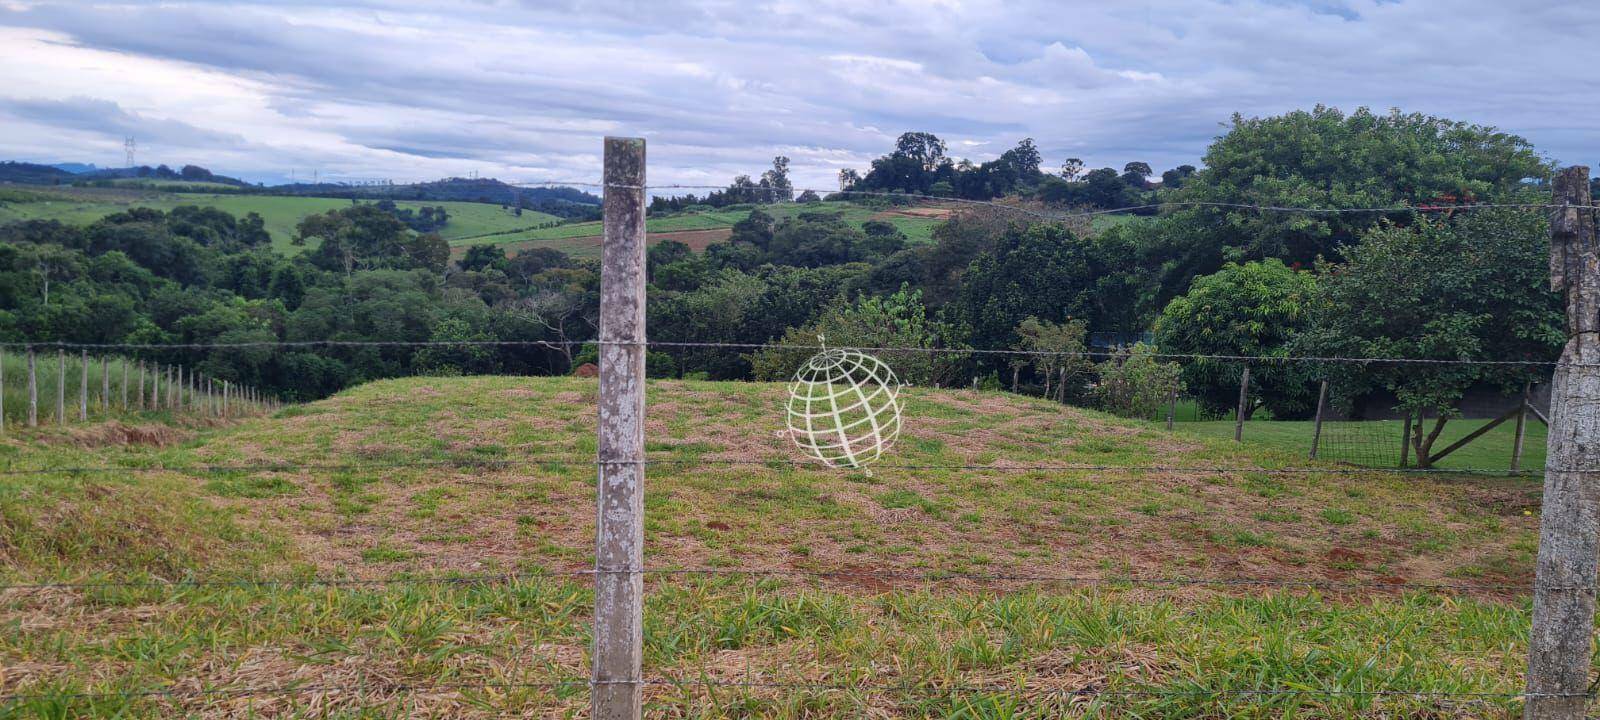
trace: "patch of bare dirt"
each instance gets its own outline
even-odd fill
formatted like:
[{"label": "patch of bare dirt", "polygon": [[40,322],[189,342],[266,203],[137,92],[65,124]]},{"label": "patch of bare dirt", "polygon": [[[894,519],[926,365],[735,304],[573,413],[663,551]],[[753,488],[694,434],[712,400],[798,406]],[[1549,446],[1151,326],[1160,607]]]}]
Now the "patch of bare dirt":
[{"label": "patch of bare dirt", "polygon": [[955,209],[947,207],[905,207],[881,211],[873,214],[872,219],[886,219],[894,217],[902,217],[935,219],[942,220],[947,219],[954,214]]}]

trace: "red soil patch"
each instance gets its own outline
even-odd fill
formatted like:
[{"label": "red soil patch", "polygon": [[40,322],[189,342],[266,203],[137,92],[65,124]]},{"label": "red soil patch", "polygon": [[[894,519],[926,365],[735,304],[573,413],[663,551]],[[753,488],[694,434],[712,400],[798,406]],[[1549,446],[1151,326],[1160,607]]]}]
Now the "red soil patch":
[{"label": "red soil patch", "polygon": [[881,219],[898,216],[903,217],[941,219],[947,219],[955,212],[953,208],[941,207],[918,207],[916,208],[899,208],[881,211],[872,215],[873,219]]},{"label": "red soil patch", "polygon": [[[731,235],[731,228],[713,228],[713,229],[647,233],[647,240],[650,245],[669,240],[681,242],[696,251],[702,251],[711,244],[728,239]],[[602,234],[554,239],[548,238],[528,240],[498,245],[510,256],[521,250],[539,247],[553,247],[569,249],[575,246],[588,246],[598,249],[602,243]],[[465,255],[468,245],[452,246],[451,253],[452,259],[458,259]]]},{"label": "red soil patch", "polygon": [[709,245],[727,240],[731,235],[731,228],[717,228],[713,229],[654,233],[647,233],[647,242],[652,245],[664,241],[671,240],[684,243],[697,252],[705,250]]}]

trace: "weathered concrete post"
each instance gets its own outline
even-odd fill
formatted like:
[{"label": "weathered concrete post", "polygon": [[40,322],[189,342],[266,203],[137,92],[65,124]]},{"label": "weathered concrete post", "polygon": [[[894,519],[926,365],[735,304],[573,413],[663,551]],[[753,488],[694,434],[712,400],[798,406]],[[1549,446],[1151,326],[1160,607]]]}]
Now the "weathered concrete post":
[{"label": "weathered concrete post", "polygon": [[1247,364],[1243,369],[1241,375],[1240,388],[1236,413],[1235,441],[1242,441],[1242,435],[1247,409],[1250,375],[1249,368]]},{"label": "weathered concrete post", "polygon": [[1516,419],[1513,448],[1510,471],[1515,473],[1520,471],[1525,442],[1527,416],[1531,401],[1532,381],[1526,381]]},{"label": "weathered concrete post", "polygon": [[65,394],[66,370],[64,348],[58,348],[57,399],[55,413],[58,425],[65,425]]},{"label": "weathered concrete post", "polygon": [[82,349],[80,359],[80,381],[79,414],[80,422],[88,422],[89,361],[86,349]]},{"label": "weathered concrete post", "polygon": [[1317,459],[1324,417],[1326,398],[1328,387],[1328,380],[1321,380],[1315,415],[1313,436],[1309,453],[1309,459]]},{"label": "weathered concrete post", "polygon": [[109,363],[108,356],[103,355],[100,362],[101,380],[101,385],[100,408],[102,414],[109,414],[111,406],[110,384],[109,373]]},{"label": "weathered concrete post", "polygon": [[1167,414],[1166,415],[1166,430],[1171,431],[1174,429],[1176,407],[1178,400],[1178,391],[1175,386],[1169,393]]},{"label": "weathered concrete post", "polygon": [[1411,431],[1413,419],[1413,412],[1408,411],[1404,419],[1399,467],[1403,468],[1407,467],[1409,460],[1409,453],[1411,445]]},{"label": "weathered concrete post", "polygon": [[67,422],[67,350],[59,346],[56,350],[56,424],[63,427]]},{"label": "weathered concrete post", "polygon": [[129,410],[129,383],[130,361],[125,357],[121,359],[122,371],[122,376],[120,392],[121,394],[121,406],[124,411]]},{"label": "weathered concrete post", "polygon": [[27,349],[28,387],[29,406],[28,411],[28,427],[38,427],[38,396],[37,363],[35,350],[30,345]]},{"label": "weathered concrete post", "polygon": [[641,714],[643,496],[645,397],[645,140],[607,137],[604,142],[604,237],[602,253],[599,342],[599,404],[597,518],[591,716],[596,720],[637,720]]},{"label": "weathered concrete post", "polygon": [[1594,210],[1591,204],[1587,166],[1572,166],[1557,173],[1554,185],[1554,202],[1569,206],[1558,210],[1551,225],[1551,287],[1565,293],[1568,339],[1554,373],[1534,596],[1524,716],[1526,720],[1579,720],[1584,714],[1591,661],[1597,557],[1600,552],[1600,439],[1600,248],[1596,247]]}]

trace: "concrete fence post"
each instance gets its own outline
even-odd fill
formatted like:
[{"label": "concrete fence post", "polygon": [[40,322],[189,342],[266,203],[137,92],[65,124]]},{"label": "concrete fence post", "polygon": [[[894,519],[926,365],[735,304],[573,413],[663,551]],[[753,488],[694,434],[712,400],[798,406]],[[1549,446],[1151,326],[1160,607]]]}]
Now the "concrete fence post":
[{"label": "concrete fence post", "polygon": [[1568,339],[1553,376],[1531,631],[1524,714],[1525,720],[1577,720],[1584,716],[1591,665],[1597,559],[1600,549],[1600,424],[1600,274],[1600,249],[1596,249],[1595,222],[1586,167],[1576,166],[1559,171],[1554,182],[1554,203],[1567,206],[1557,211],[1551,226],[1551,288],[1565,295]]},{"label": "concrete fence post", "polygon": [[604,142],[603,245],[602,251],[599,341],[599,401],[597,521],[591,704],[591,716],[596,720],[639,720],[641,712],[643,503],[645,395],[645,140],[607,137]]},{"label": "concrete fence post", "polygon": [[38,389],[36,352],[31,345],[27,349],[28,389],[29,406],[28,404],[28,427],[38,427]]},{"label": "concrete fence post", "polygon": [[1250,374],[1250,370],[1247,364],[1243,369],[1241,374],[1240,387],[1236,412],[1236,419],[1235,438],[1236,442],[1241,441],[1244,424],[1248,409]]},{"label": "concrete fence post", "polygon": [[89,360],[86,349],[82,349],[80,357],[80,371],[79,416],[80,422],[87,422],[88,416],[89,374]]},{"label": "concrete fence post", "polygon": [[1320,441],[1324,418],[1326,399],[1328,388],[1328,381],[1324,379],[1320,384],[1318,398],[1315,413],[1313,436],[1309,453],[1309,459],[1315,460],[1318,456]]},{"label": "concrete fence post", "polygon": [[66,369],[64,348],[58,348],[58,370],[56,387],[57,391],[56,402],[56,419],[58,425],[64,425],[66,413],[65,408],[65,397]]}]

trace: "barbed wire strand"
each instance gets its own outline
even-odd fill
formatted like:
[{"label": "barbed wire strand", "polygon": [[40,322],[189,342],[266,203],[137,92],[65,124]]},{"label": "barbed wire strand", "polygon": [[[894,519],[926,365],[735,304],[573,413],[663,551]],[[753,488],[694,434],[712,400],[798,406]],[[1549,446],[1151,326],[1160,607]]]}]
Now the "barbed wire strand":
[{"label": "barbed wire strand", "polygon": [[762,690],[886,693],[934,696],[970,694],[1044,695],[1062,697],[1168,698],[1246,697],[1402,698],[1443,700],[1474,699],[1479,701],[1587,697],[1589,693],[1512,692],[1285,687],[1269,688],[1196,688],[1174,689],[1081,687],[1077,688],[1035,687],[1018,684],[988,685],[957,683],[835,683],[808,681],[715,680],[703,677],[674,676],[603,680],[495,681],[441,683],[357,683],[358,690],[347,685],[309,684],[266,685],[239,687],[158,688],[52,693],[37,692],[0,694],[0,701],[68,700],[277,696],[313,694],[347,694],[449,692],[490,690],[584,688],[636,685],[682,689],[692,687]]},{"label": "barbed wire strand", "polygon": [[916,583],[1031,583],[1099,587],[1254,587],[1338,591],[1369,590],[1448,592],[1530,592],[1539,589],[1566,592],[1594,592],[1595,586],[1567,585],[1540,586],[1526,583],[1463,583],[1257,578],[1212,578],[1177,576],[1095,575],[1012,572],[976,572],[929,570],[811,570],[799,568],[752,567],[746,568],[699,567],[659,567],[632,569],[586,569],[378,578],[259,578],[54,581],[0,584],[0,592],[30,592],[50,590],[171,590],[221,588],[247,589],[256,588],[284,589],[410,586],[478,586],[591,577],[599,575],[634,575],[660,577],[789,577],[825,580],[877,580]]},{"label": "barbed wire strand", "polygon": [[[1181,207],[1209,207],[1270,212],[1316,214],[1374,214],[1416,212],[1443,212],[1500,209],[1593,209],[1593,206],[1564,203],[1483,203],[1406,205],[1375,207],[1308,207],[1213,201],[1164,201],[1078,212],[1060,213],[1043,212],[1016,205],[985,200],[900,192],[839,189],[795,188],[790,191],[791,196],[811,192],[825,197],[829,195],[858,196],[921,200],[931,202],[993,207],[997,209],[1025,214],[1053,221]],[[643,190],[728,190],[728,185],[665,184],[642,186]],[[770,189],[766,189],[769,198],[777,197]]]},{"label": "barbed wire strand", "polygon": [[[1535,477],[1551,472],[1572,473],[1600,473],[1600,468],[1571,468],[1514,470],[1474,467],[1461,468],[1417,467],[1289,466],[1277,467],[1206,465],[1061,463],[1053,464],[929,463],[887,463],[870,465],[872,471],[918,470],[1026,473],[1035,472],[1138,472],[1283,475],[1363,475],[1386,474],[1425,475],[1473,475]],[[0,476],[138,473],[179,473],[328,472],[353,472],[371,470],[446,468],[513,468],[546,465],[573,466],[601,464],[591,456],[557,455],[534,455],[521,459],[457,459],[380,461],[356,463],[289,463],[285,462],[51,466],[27,467],[0,467]],[[748,466],[787,467],[822,470],[828,467],[816,460],[715,458],[649,458],[635,463],[646,466]],[[605,461],[609,464],[623,464],[623,461]]]},{"label": "barbed wire strand", "polygon": [[[375,347],[539,347],[554,349],[590,346],[645,346],[658,348],[821,351],[827,347],[819,344],[678,341],[668,340],[625,341],[585,340],[364,340],[318,339],[314,340],[273,340],[222,342],[125,343],[92,343],[61,341],[16,341],[0,344],[0,348],[83,350],[193,350],[334,347],[370,348]],[[1309,362],[1333,364],[1394,364],[1577,367],[1595,365],[1544,360],[1499,360],[1365,356],[1286,356],[1191,353],[1150,353],[1156,359],[1267,363]],[[1047,350],[905,346],[837,346],[857,351],[886,353],[909,352],[929,354],[1107,358],[1121,357],[1123,353],[1112,350]]]}]

